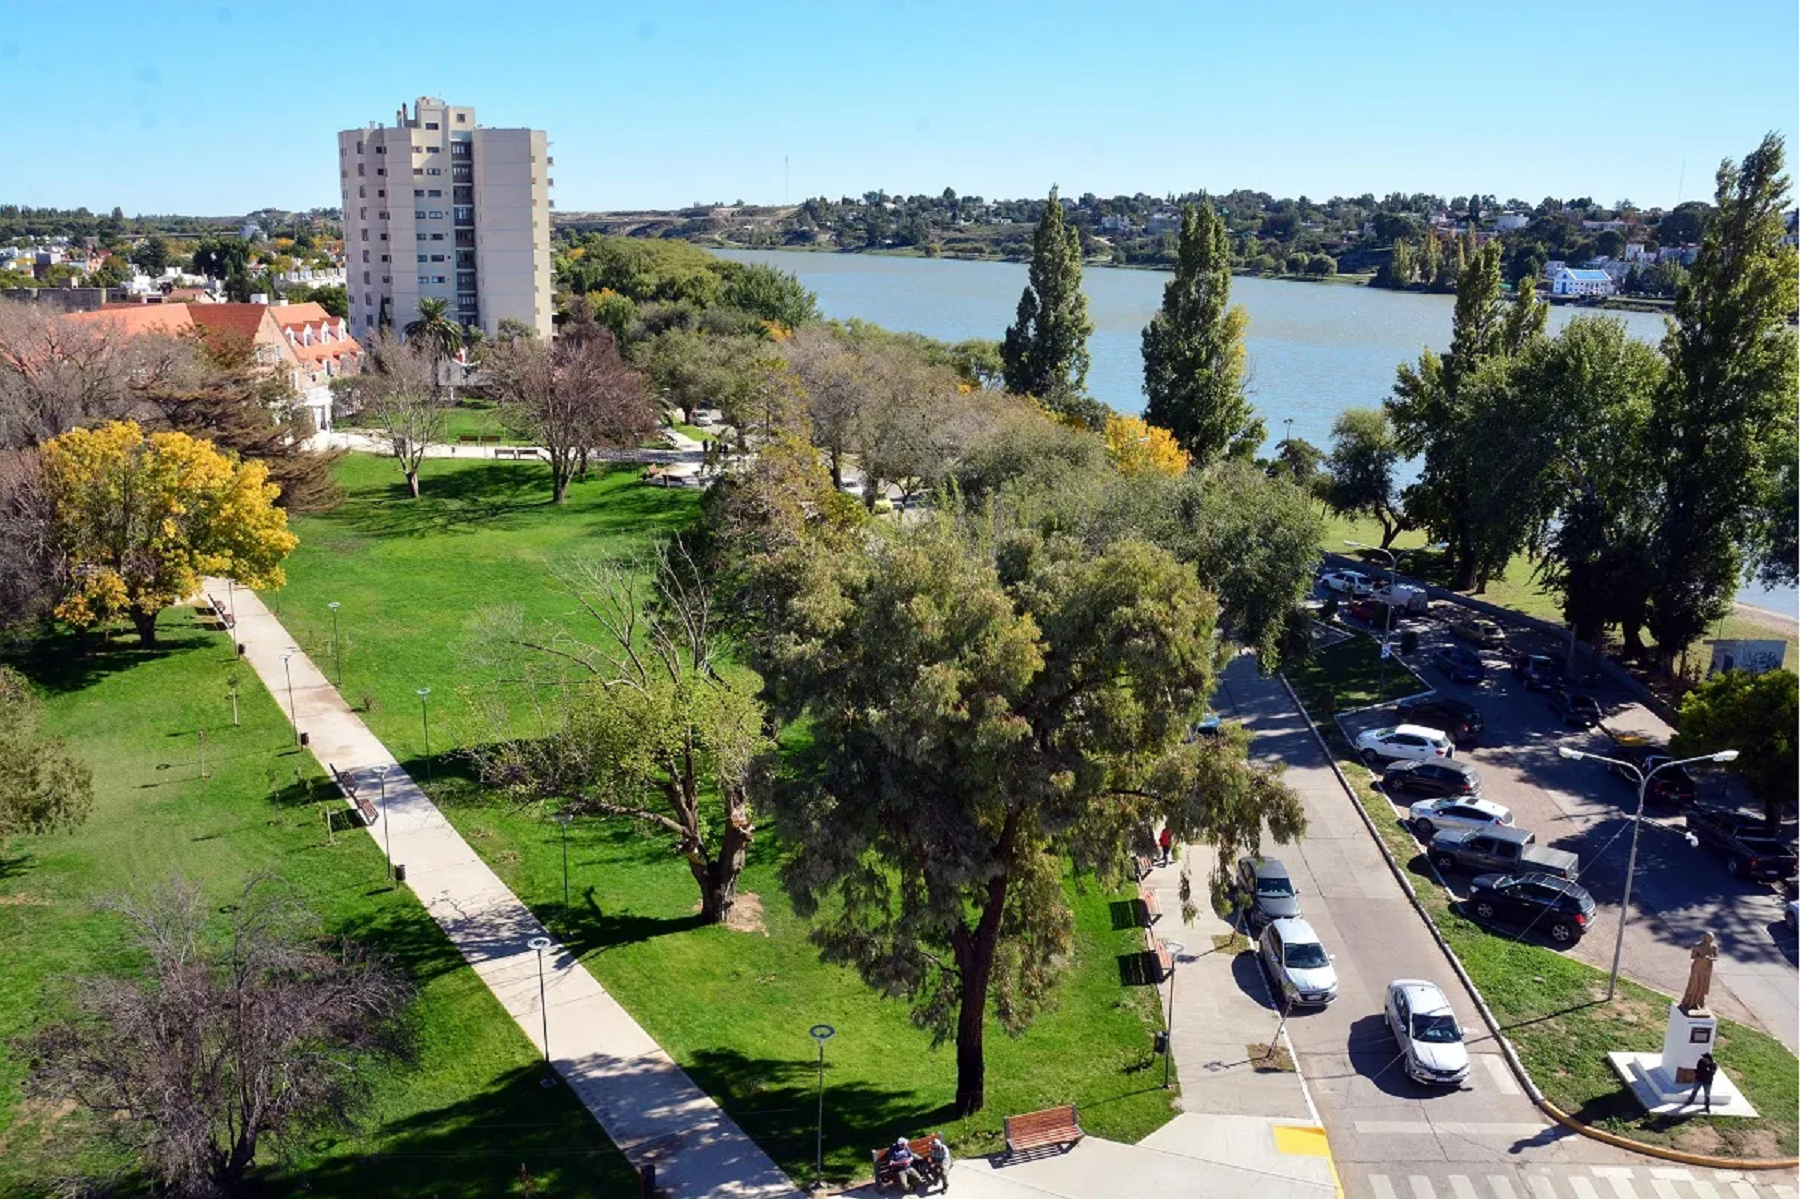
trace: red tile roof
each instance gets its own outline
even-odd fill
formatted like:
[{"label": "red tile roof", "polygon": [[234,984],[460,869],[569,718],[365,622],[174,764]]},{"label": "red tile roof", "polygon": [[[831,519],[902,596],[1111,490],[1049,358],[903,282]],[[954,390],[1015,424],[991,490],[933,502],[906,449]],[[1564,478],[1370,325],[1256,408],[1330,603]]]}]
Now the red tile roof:
[{"label": "red tile roof", "polygon": [[105,324],[128,336],[155,333],[179,335],[191,332],[196,328],[187,304],[110,304],[100,310],[70,314],[67,319],[84,324]]}]

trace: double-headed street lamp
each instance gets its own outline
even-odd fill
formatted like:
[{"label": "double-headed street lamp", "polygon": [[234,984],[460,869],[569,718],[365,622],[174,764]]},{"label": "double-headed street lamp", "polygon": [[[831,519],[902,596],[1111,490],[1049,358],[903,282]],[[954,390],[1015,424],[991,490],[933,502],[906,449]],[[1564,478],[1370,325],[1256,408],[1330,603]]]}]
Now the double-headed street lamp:
[{"label": "double-headed street lamp", "polygon": [[1164,947],[1169,954],[1169,992],[1167,1010],[1165,1021],[1165,1075],[1163,1086],[1165,1090],[1171,1086],[1172,1042],[1172,1020],[1176,981],[1176,968],[1181,954],[1185,952],[1185,946],[1176,941],[1164,940]]},{"label": "double-headed street lamp", "polygon": [[1700,762],[1727,763],[1734,761],[1740,754],[1736,749],[1729,749],[1679,760],[1665,761],[1645,772],[1638,763],[1563,746],[1557,751],[1564,759],[1603,762],[1627,770],[1638,781],[1638,793],[1618,928],[1606,999],[1611,1000],[1614,996],[1621,962],[1624,931],[1629,914],[1629,907],[1640,833],[1649,780],[1660,771]]}]

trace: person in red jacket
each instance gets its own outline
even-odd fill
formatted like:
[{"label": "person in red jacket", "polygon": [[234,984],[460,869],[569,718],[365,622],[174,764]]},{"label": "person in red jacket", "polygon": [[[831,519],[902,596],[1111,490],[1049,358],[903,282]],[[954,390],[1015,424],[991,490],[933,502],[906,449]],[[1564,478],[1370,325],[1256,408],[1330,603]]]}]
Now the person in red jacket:
[{"label": "person in red jacket", "polygon": [[1166,824],[1159,835],[1159,844],[1161,852],[1161,865],[1166,866],[1171,862],[1173,839],[1172,831]]}]

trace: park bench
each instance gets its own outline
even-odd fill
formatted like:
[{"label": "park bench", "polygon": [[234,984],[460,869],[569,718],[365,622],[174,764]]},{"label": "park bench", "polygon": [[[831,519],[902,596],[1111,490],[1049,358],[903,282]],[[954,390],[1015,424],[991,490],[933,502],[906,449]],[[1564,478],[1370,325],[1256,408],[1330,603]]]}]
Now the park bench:
[{"label": "park bench", "polygon": [[1150,855],[1136,854],[1133,858],[1132,864],[1136,881],[1140,882],[1147,877],[1153,867],[1153,860]]},{"label": "park bench", "polygon": [[207,601],[222,627],[228,630],[235,627],[235,617],[226,607],[218,602],[214,596],[207,594]]},{"label": "park bench", "polygon": [[1141,887],[1139,893],[1145,916],[1145,928],[1150,927],[1162,918],[1163,913],[1154,890],[1148,887]]},{"label": "park bench", "polygon": [[500,445],[503,439],[500,435],[480,435],[480,444],[485,445],[492,445],[496,446]]},{"label": "park bench", "polygon": [[471,434],[464,434],[459,436],[458,440],[458,444],[467,445],[476,445],[480,444],[480,436]]},{"label": "park bench", "polygon": [[1009,1156],[1041,1149],[1055,1147],[1065,1151],[1085,1135],[1078,1122],[1076,1106],[1073,1104],[1004,1118],[1005,1138]]},{"label": "park bench", "polygon": [[353,779],[347,774],[328,764],[328,768],[343,798],[351,803],[362,817],[365,826],[372,826],[378,816],[375,805],[365,798],[359,795]]},{"label": "park bench", "polygon": [[1161,939],[1157,939],[1153,951],[1158,973],[1157,982],[1165,981],[1171,976],[1174,967],[1173,956],[1166,942]]},{"label": "park bench", "polygon": [[[910,1139],[908,1143],[910,1150],[916,1159],[924,1159],[929,1157],[930,1149],[930,1137],[922,1137],[915,1139]],[[882,1167],[890,1150],[889,1146],[871,1151],[872,1163],[877,1172]]]}]

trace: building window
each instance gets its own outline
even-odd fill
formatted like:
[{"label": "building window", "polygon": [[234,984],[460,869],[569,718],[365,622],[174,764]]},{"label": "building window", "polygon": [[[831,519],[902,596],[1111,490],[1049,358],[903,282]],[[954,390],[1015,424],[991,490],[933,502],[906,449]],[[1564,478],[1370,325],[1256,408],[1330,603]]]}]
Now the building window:
[{"label": "building window", "polygon": [[389,255],[385,254],[379,255],[379,260],[384,263],[389,262]]},{"label": "building window", "polygon": [[438,146],[433,145],[433,146],[426,147],[426,152],[433,154],[439,153],[441,148]]},{"label": "building window", "polygon": [[473,211],[471,207],[466,207],[458,206],[455,210],[455,219],[460,223],[468,223],[472,221],[473,217]]},{"label": "building window", "polygon": [[416,233],[416,240],[422,242],[427,240],[427,234],[423,232]]},{"label": "building window", "polygon": [[366,206],[359,208],[359,219],[366,221],[368,210]]},{"label": "building window", "polygon": [[442,189],[430,189],[427,194],[431,198],[442,198]]},{"label": "building window", "polygon": [[413,193],[416,199],[425,196],[424,189],[415,188]]},{"label": "building window", "polygon": [[426,122],[424,127],[428,130],[437,130],[440,125],[436,122]]},{"label": "building window", "polygon": [[445,235],[440,232],[435,232],[430,235],[430,240],[435,241],[442,241],[445,239]]},{"label": "building window", "polygon": [[441,219],[444,215],[441,210],[430,210],[429,215],[429,219]]},{"label": "building window", "polygon": [[385,188],[379,188],[377,194],[377,198],[385,198]]},{"label": "building window", "polygon": [[385,210],[383,210],[378,213],[380,219],[384,221],[390,219],[389,212]]},{"label": "building window", "polygon": [[370,262],[370,252],[367,250],[363,250],[361,256],[364,263]]},{"label": "building window", "polygon": [[366,198],[366,186],[363,185],[359,185],[358,190],[358,194],[359,198]]},{"label": "building window", "polygon": [[[364,320],[365,328],[372,328],[374,324],[374,317],[371,315],[365,315]],[[367,301],[365,298],[365,304]]]},{"label": "building window", "polygon": [[445,262],[445,255],[441,254],[434,254],[429,257],[432,262]]},{"label": "building window", "polygon": [[385,176],[387,173],[385,167],[377,167],[377,176]]},{"label": "building window", "polygon": [[415,210],[415,220],[423,220],[427,218],[427,214],[425,210]]},{"label": "building window", "polygon": [[369,239],[369,232],[366,228],[361,230],[361,239],[365,241]]},{"label": "building window", "polygon": [[376,150],[376,154],[385,154],[386,150],[385,145],[377,145]]},{"label": "building window", "polygon": [[432,167],[427,169],[426,174],[432,176],[438,176],[442,174],[442,168]]},{"label": "building window", "polygon": [[456,142],[452,144],[452,154],[456,157],[470,157],[472,148],[471,143],[465,142]]},{"label": "building window", "polygon": [[358,140],[355,144],[356,151],[359,155],[364,153],[364,141]]},{"label": "building window", "polygon": [[425,172],[420,168],[414,168],[413,172],[415,177],[423,176]]},{"label": "building window", "polygon": [[427,260],[427,254],[417,254],[417,261],[420,263],[425,263]]},{"label": "building window", "polygon": [[363,274],[363,280],[366,286],[371,283],[371,273],[366,270]]},{"label": "building window", "polygon": [[359,162],[357,166],[357,172],[359,177],[365,177],[365,165]]},{"label": "building window", "polygon": [[457,113],[456,118],[457,124],[466,123],[467,117],[465,113]]}]

